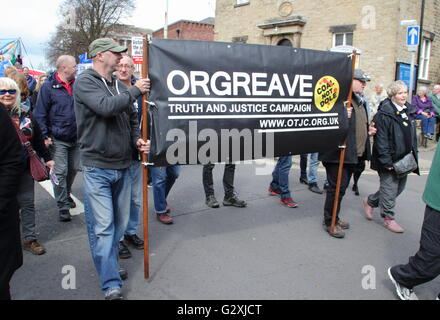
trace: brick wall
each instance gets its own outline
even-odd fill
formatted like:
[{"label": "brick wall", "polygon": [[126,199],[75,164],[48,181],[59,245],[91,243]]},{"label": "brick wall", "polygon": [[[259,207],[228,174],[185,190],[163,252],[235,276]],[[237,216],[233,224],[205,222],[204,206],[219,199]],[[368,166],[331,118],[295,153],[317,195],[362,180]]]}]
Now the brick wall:
[{"label": "brick wall", "polygon": [[[180,21],[173,24],[168,27],[168,39],[198,40],[214,41],[214,25],[200,23],[189,21]],[[153,38],[164,38],[164,32],[163,28],[158,30],[153,33]]]}]

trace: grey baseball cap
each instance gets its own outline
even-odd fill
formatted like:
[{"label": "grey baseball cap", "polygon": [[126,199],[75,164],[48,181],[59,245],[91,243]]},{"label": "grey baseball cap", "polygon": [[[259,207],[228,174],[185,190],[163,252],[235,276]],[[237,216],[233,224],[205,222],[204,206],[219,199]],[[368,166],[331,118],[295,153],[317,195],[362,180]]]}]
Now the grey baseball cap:
[{"label": "grey baseball cap", "polygon": [[89,46],[89,57],[92,58],[96,56],[98,52],[112,51],[110,52],[120,53],[125,52],[129,49],[127,48],[119,45],[117,42],[110,38],[101,38],[94,40]]},{"label": "grey baseball cap", "polygon": [[359,69],[355,69],[353,78],[358,80],[366,82],[372,80],[369,77],[363,70],[358,68]]}]

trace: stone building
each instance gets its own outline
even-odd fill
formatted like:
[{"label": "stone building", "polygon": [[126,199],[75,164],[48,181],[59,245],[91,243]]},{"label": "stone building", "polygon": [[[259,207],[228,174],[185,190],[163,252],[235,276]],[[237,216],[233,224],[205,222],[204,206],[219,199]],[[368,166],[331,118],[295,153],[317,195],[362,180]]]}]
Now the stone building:
[{"label": "stone building", "polygon": [[[196,40],[214,41],[214,18],[207,18],[199,22],[187,20],[180,20],[168,26],[168,39]],[[153,38],[164,38],[164,27],[152,33]]]},{"label": "stone building", "polygon": [[133,37],[142,37],[146,34],[152,34],[152,30],[150,29],[141,28],[130,25],[119,24],[114,26],[107,36],[117,41],[122,45],[127,47],[128,51],[127,53],[131,55],[131,49],[132,51],[131,45]]},{"label": "stone building", "polygon": [[297,47],[320,50],[346,50],[351,52],[353,46],[360,54],[358,65],[370,75],[372,81],[366,92],[368,96],[372,92],[375,83],[382,83],[386,85],[395,80],[399,69],[408,68],[411,61],[411,54],[406,47],[406,26],[401,26],[401,20],[415,20],[423,29],[421,45],[417,48],[416,63],[420,66],[416,84],[431,87],[440,81],[440,41],[437,36],[440,32],[440,1],[428,0],[314,0],[307,1],[292,0],[216,0],[216,19],[214,40],[218,41],[273,45],[290,45]]}]

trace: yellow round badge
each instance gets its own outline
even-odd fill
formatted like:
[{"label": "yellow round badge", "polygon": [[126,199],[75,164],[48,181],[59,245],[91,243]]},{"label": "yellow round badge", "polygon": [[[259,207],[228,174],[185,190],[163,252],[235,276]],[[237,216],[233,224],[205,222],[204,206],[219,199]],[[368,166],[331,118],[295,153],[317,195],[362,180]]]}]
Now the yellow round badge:
[{"label": "yellow round badge", "polygon": [[315,88],[314,97],[315,106],[320,110],[324,112],[330,111],[334,106],[339,96],[340,88],[338,81],[334,77],[330,76],[323,76],[317,83]]}]

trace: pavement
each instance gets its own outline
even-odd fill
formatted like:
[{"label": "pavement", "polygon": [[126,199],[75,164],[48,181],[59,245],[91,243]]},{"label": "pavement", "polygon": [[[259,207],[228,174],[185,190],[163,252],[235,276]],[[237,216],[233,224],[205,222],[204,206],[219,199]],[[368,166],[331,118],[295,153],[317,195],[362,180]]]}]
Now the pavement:
[{"label": "pavement", "polygon": [[[324,196],[310,192],[305,185],[299,183],[299,156],[294,156],[294,164],[290,174],[290,187],[300,207],[293,209],[282,206],[278,198],[268,195],[267,190],[275,162],[271,159],[252,161],[237,165],[235,183],[239,196],[248,202],[247,208],[221,207],[217,209],[206,208],[202,183],[202,166],[184,166],[180,175],[167,200],[172,208],[173,225],[164,225],[155,220],[151,188],[149,194],[149,247],[150,277],[144,280],[143,251],[131,249],[133,257],[119,262],[130,274],[123,287],[125,298],[132,300],[389,300],[396,300],[394,287],[387,275],[387,267],[408,262],[409,257],[417,251],[425,206],[421,199],[434,151],[431,145],[420,150],[421,177],[411,173],[405,190],[397,200],[396,219],[406,231],[402,234],[395,234],[385,229],[377,211],[373,221],[365,220],[361,199],[378,189],[378,175],[367,168],[359,182],[361,196],[355,196],[349,187],[342,203],[341,218],[352,224],[344,239],[331,238],[322,228]],[[23,300],[103,300],[98,278],[91,258],[83,213],[77,211],[72,221],[67,223],[59,222],[56,202],[42,186],[36,184],[37,231],[39,240],[47,249],[47,254],[36,256],[24,251],[24,264],[15,274],[11,282],[12,299]],[[440,278],[415,288],[420,299],[433,300],[440,291]],[[222,177],[223,165],[219,164],[213,169],[217,200],[221,201],[223,197]],[[73,187],[73,193],[78,202],[82,202],[82,176],[80,172]],[[325,172],[321,164],[318,171],[320,188],[325,180]]]}]

